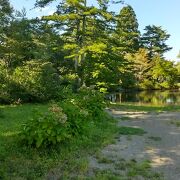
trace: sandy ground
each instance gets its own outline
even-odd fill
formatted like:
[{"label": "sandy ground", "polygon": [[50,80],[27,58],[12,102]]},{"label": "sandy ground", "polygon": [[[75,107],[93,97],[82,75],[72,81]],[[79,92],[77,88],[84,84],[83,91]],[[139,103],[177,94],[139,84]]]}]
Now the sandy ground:
[{"label": "sandy ground", "polygon": [[[96,157],[90,158],[90,167],[96,169],[104,170],[109,169],[115,172],[115,166],[120,159],[130,160],[134,159],[138,162],[141,162],[145,160],[150,160],[153,171],[163,174],[163,179],[168,180],[180,180],[180,128],[170,122],[175,121],[180,121],[180,113],[174,112],[153,113],[135,112],[127,112],[110,109],[109,112],[111,115],[119,119],[118,126],[138,127],[144,129],[147,133],[142,136],[133,135],[133,136],[122,135],[116,138],[115,144],[112,144],[103,149],[101,153],[105,157],[112,160],[114,165],[107,163],[99,163]],[[123,116],[131,118],[123,121],[121,119]],[[144,178],[140,177],[137,179],[140,180]]]}]

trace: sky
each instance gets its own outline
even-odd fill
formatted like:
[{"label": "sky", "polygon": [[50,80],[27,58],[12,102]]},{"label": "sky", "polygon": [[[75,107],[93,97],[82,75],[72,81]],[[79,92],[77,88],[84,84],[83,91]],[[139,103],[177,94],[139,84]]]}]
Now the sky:
[{"label": "sky", "polygon": [[[180,17],[180,0],[170,0],[172,1],[166,0],[125,0],[125,3],[131,5],[133,8],[136,14],[138,21],[139,25],[139,29],[143,34],[143,29],[148,25],[152,25],[161,26],[163,30],[164,30],[168,31],[166,32],[171,35],[168,41],[167,42],[168,45],[173,48],[172,50],[165,54],[165,57],[170,60],[176,61],[180,61],[177,57],[178,54],[180,49],[180,25],[179,21]],[[15,9],[20,11],[23,7],[26,8],[28,18],[29,17],[39,17],[42,15],[48,15],[52,14],[55,10],[55,5],[51,4],[53,5],[47,7],[43,9],[37,9],[34,8],[35,0],[10,0],[10,2],[14,8]],[[110,9],[118,13],[123,6],[123,5],[120,4],[116,5],[118,4],[111,6]],[[89,3],[92,3],[96,0],[89,0]]]}]

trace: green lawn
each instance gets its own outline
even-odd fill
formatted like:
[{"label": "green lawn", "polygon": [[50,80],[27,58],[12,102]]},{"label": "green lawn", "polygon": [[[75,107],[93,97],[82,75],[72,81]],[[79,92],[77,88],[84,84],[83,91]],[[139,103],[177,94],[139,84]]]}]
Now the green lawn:
[{"label": "green lawn", "polygon": [[42,112],[46,111],[49,105],[35,104],[24,104],[26,105],[12,106],[0,106],[0,179],[43,179],[48,176],[56,176],[60,178],[67,179],[75,177],[78,178],[85,177],[87,173],[88,167],[88,156],[93,154],[98,151],[107,144],[111,143],[118,129],[115,120],[108,117],[101,122],[95,123],[90,123],[85,136],[77,138],[63,144],[45,149],[38,149],[27,147],[19,142],[18,135],[22,124],[32,118],[35,111],[37,109]]}]

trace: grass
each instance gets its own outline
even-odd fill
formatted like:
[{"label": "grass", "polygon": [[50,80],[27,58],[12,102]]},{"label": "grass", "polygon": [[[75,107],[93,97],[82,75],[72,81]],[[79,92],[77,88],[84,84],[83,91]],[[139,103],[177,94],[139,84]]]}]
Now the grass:
[{"label": "grass", "polygon": [[178,127],[180,127],[180,121],[178,120],[172,120],[170,123]]},{"label": "grass", "polygon": [[95,123],[89,123],[86,134],[82,137],[77,138],[54,147],[50,147],[46,149],[38,149],[27,147],[19,143],[18,134],[21,128],[21,125],[29,119],[32,118],[36,108],[41,112],[47,111],[48,105],[44,104],[24,104],[26,105],[12,106],[0,106],[0,179],[32,179],[44,179],[56,177],[59,179],[71,179],[79,177],[80,179],[86,176],[88,169],[88,157],[96,153],[102,148],[113,141],[118,129],[116,126],[116,121],[110,118],[111,117],[106,117],[103,121]]},{"label": "grass", "polygon": [[[99,153],[102,148],[109,144],[113,143],[116,135],[127,135],[127,137],[131,137],[131,135],[142,135],[147,132],[140,128],[128,127],[124,126],[120,127],[116,127],[116,121],[107,116],[103,121],[93,123],[89,123],[86,134],[83,136],[53,147],[50,147],[46,149],[38,149],[27,147],[19,143],[18,134],[23,123],[28,121],[28,119],[32,118],[36,109],[41,112],[47,112],[48,104],[26,104],[24,105],[0,106],[0,179],[38,179],[36,180],[45,179],[86,179],[88,175],[89,167],[88,157]],[[115,164],[115,170],[126,171],[125,175],[120,173],[116,174],[110,170],[105,171],[103,170],[96,170],[92,179],[124,179],[132,179],[139,176],[151,179],[161,179],[162,177],[160,174],[154,173],[150,170],[150,162],[146,161],[139,163],[135,161],[123,161],[116,163],[112,160],[99,154],[97,159],[99,163],[111,164]],[[159,112],[164,111],[179,111],[180,107],[178,106],[153,106],[145,105],[141,106],[132,104],[114,104],[110,107],[121,109],[119,110],[132,111]],[[153,136],[148,138],[158,142],[162,139]],[[178,121],[172,121],[171,123],[179,126]],[[129,116],[120,120],[130,120]]]},{"label": "grass", "polygon": [[123,121],[130,120],[131,120],[131,118],[127,116],[124,116],[119,119]]},{"label": "grass", "polygon": [[113,160],[109,159],[106,157],[102,157],[100,158],[99,156],[98,163],[104,163],[108,164],[113,163]]},{"label": "grass", "polygon": [[118,133],[121,135],[142,135],[146,133],[143,129],[139,128],[130,127],[122,126],[120,127],[119,128]]},{"label": "grass", "polygon": [[105,156],[100,152],[98,152],[95,154],[95,158],[96,158],[98,163],[102,163],[109,164],[114,162],[112,159]]},{"label": "grass", "polygon": [[118,108],[118,110],[127,111],[138,111],[151,112],[155,112],[172,111],[180,111],[180,106],[178,105],[163,105],[165,106],[160,105],[160,106],[149,104],[142,104],[138,105],[140,104],[126,103],[118,103],[114,104],[116,103],[111,104],[113,103],[109,104],[109,107],[112,108]]},{"label": "grass", "polygon": [[95,177],[91,179],[94,180],[125,180],[123,176],[121,176],[118,174],[116,174],[110,170],[106,170],[102,171],[99,171],[95,172]]},{"label": "grass", "polygon": [[161,141],[163,139],[161,137],[151,136],[147,138],[154,141]]},{"label": "grass", "polygon": [[95,176],[91,179],[100,180],[98,179],[107,180],[111,179],[116,180],[125,180],[142,179],[161,180],[163,180],[164,179],[162,174],[155,172],[152,171],[151,167],[151,163],[149,160],[145,160],[141,162],[138,162],[134,159],[133,159],[126,161],[124,159],[115,164],[115,171],[111,169],[102,170],[98,169],[95,169],[94,172]]},{"label": "grass", "polygon": [[127,175],[133,179],[134,177],[141,176],[145,178],[146,179],[154,179],[158,180],[163,179],[162,175],[160,173],[152,172],[150,163],[152,163],[148,160],[145,160],[141,162],[138,163],[134,160],[130,160],[126,165],[128,169],[127,174]]}]

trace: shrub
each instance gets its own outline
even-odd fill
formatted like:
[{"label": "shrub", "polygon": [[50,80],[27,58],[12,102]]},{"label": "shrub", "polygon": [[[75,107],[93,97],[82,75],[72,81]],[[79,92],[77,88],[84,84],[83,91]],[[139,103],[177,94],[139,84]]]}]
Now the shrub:
[{"label": "shrub", "polygon": [[25,102],[36,101],[45,101],[50,99],[54,99],[58,97],[60,89],[60,80],[56,72],[51,63],[47,62],[29,61],[24,66],[18,67],[15,69],[11,77],[11,82],[9,86],[9,93],[11,97],[15,100],[20,99]]},{"label": "shrub", "polygon": [[165,81],[161,83],[160,82],[161,89],[169,89],[173,87],[172,85],[171,87],[171,84],[169,82]]},{"label": "shrub", "polygon": [[[104,110],[106,103],[105,105],[104,98],[104,94],[90,87],[81,87],[78,91],[77,93],[72,93],[72,89],[71,91],[69,87],[65,88],[64,88],[62,92],[63,92],[64,96],[63,98],[66,103],[70,102],[69,106],[74,106],[74,108],[79,109],[79,112],[84,112],[88,113],[89,119],[91,118],[96,119],[100,118],[101,115],[104,114]],[[86,118],[87,120],[87,117]]]},{"label": "shrub", "polygon": [[8,84],[9,80],[8,77],[7,69],[4,64],[0,62],[0,103],[8,103],[10,101],[10,97],[8,91]]},{"label": "shrub", "polygon": [[72,101],[66,100],[65,101],[60,103],[60,104],[63,109],[63,110],[67,115],[69,126],[69,133],[74,136],[85,133],[84,132],[84,128],[86,127],[86,123],[90,122],[89,121],[89,113],[85,109],[81,108],[77,105],[75,100],[73,99],[70,100]]},{"label": "shrub", "polygon": [[73,138],[73,136],[82,135],[85,131],[86,124],[88,121],[89,115],[88,117],[88,112],[84,110],[79,108],[77,105],[72,102],[65,101],[58,104],[60,105],[55,104],[51,106],[50,107],[46,113],[42,114],[36,112],[36,116],[25,124],[23,125],[22,130],[19,135],[22,141],[31,146],[35,146],[38,148],[42,146],[54,145],[60,142],[62,142],[68,139]]},{"label": "shrub", "polygon": [[139,84],[140,89],[153,89],[154,87],[154,83],[151,81],[147,79],[144,80],[144,81]]},{"label": "shrub", "polygon": [[100,92],[90,88],[84,87],[83,87],[79,90],[78,99],[78,103],[80,107],[86,109],[90,115],[91,115],[93,119],[99,119],[104,113],[105,104],[104,99],[104,94],[100,93]]},{"label": "shrub", "polygon": [[36,117],[35,117],[23,125],[23,129],[20,134],[20,136],[21,140],[27,144],[32,146],[36,146],[38,148],[42,146],[46,147],[46,146],[50,145],[54,145],[60,142],[62,142],[70,138],[71,136],[69,133],[69,125],[66,114],[63,112],[62,108],[56,105],[53,105],[49,108],[47,113],[41,114],[37,113]]}]

